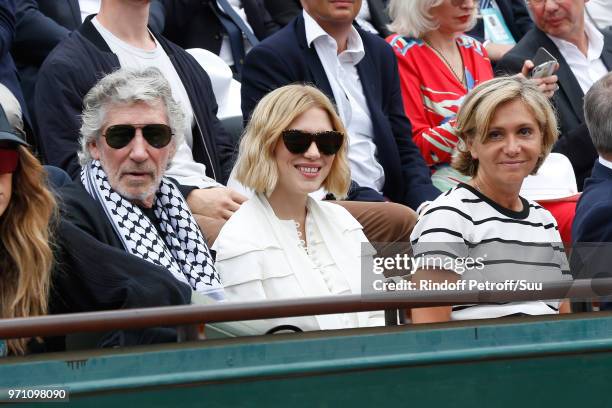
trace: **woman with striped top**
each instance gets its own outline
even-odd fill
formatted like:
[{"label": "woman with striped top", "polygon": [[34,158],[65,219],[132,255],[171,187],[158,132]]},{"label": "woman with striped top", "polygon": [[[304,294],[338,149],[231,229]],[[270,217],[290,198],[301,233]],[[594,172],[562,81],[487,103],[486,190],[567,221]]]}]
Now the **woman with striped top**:
[{"label": "woman with striped top", "polygon": [[[551,149],[558,135],[556,118],[548,101],[533,82],[520,77],[503,77],[481,84],[468,94],[458,114],[457,125],[459,139],[458,154],[452,163],[453,168],[472,179],[466,183],[461,183],[431,203],[418,221],[411,236],[415,255],[425,267],[418,270],[413,278],[415,282],[455,282],[461,280],[471,282],[500,282],[513,281],[536,282],[557,281],[569,277],[568,266],[555,219],[549,212],[534,202],[525,199],[519,195],[523,180],[530,174],[535,173]],[[553,314],[570,310],[566,302],[552,301],[531,301],[527,302],[494,303],[455,307],[440,307],[413,309],[412,316],[414,323],[521,315]]]}]

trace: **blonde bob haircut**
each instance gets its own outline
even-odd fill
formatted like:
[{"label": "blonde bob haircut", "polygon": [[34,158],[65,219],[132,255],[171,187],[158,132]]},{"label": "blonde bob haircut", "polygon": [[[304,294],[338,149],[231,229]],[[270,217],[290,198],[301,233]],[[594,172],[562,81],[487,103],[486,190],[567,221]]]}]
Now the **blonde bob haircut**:
[{"label": "blonde bob haircut", "polygon": [[[388,7],[388,11],[391,21],[388,27],[390,31],[403,36],[421,39],[429,32],[439,29],[439,24],[431,13],[431,9],[441,5],[445,0],[391,0]],[[471,24],[466,31],[468,31],[476,25],[476,11],[477,7],[474,7]]]},{"label": "blonde bob haircut", "polygon": [[246,187],[253,189],[256,193],[263,193],[269,196],[276,187],[279,177],[274,151],[283,131],[289,129],[294,120],[310,109],[317,108],[324,110],[328,115],[334,130],[342,133],[344,137],[341,149],[336,154],[329,173],[322,186],[339,199],[346,197],[350,184],[350,173],[347,156],[347,141],[346,130],[329,99],[318,89],[310,85],[294,84],[275,89],[260,100],[253,112],[241,140],[235,170],[235,178]]},{"label": "blonde bob haircut", "polygon": [[468,94],[462,104],[458,114],[456,126],[460,141],[457,146],[458,154],[453,158],[452,167],[467,176],[475,176],[478,170],[478,160],[473,159],[468,147],[474,142],[486,143],[488,132],[492,118],[499,107],[506,103],[517,100],[522,101],[532,113],[542,135],[542,154],[538,160],[531,174],[535,174],[550,151],[558,137],[557,120],[553,109],[547,97],[539,90],[534,82],[521,76],[508,76],[493,79],[480,84]]}]

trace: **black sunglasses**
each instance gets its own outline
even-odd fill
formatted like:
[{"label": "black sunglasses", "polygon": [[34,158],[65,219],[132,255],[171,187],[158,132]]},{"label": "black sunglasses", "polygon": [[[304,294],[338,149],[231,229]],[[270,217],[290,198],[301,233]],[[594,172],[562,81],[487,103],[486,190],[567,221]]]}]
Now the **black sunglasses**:
[{"label": "black sunglasses", "polygon": [[287,149],[294,154],[303,154],[308,150],[314,141],[319,151],[325,155],[333,155],[337,153],[341,147],[344,139],[344,133],[337,131],[325,131],[313,133],[295,129],[290,129],[282,132],[283,141]]},{"label": "black sunglasses", "polygon": [[135,136],[136,134],[136,129],[141,129],[144,138],[148,144],[155,148],[162,148],[166,146],[170,143],[172,136],[172,130],[168,125],[162,124],[149,124],[143,125],[119,124],[108,127],[104,136],[108,145],[112,148],[116,149],[120,149],[128,145]]}]

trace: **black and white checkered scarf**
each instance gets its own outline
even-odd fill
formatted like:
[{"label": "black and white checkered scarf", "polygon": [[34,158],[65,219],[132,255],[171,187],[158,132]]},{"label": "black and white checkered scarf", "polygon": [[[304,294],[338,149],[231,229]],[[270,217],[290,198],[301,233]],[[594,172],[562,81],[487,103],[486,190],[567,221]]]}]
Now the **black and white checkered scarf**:
[{"label": "black and white checkered scarf", "polygon": [[187,283],[196,291],[209,296],[216,300],[224,300],[224,291],[207,245],[196,222],[178,188],[166,178],[162,179],[153,204],[153,211],[159,222],[159,228],[162,232],[161,237],[157,230],[139,208],[113,190],[99,161],[95,160],[83,168],[81,175],[81,181],[90,195],[101,204],[123,244],[126,251],[145,260],[168,269],[177,280]]}]

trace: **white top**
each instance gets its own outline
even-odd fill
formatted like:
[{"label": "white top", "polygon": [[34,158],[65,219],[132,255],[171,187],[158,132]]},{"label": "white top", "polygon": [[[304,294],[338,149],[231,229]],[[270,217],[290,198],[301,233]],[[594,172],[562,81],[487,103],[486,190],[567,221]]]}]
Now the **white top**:
[{"label": "white top", "polygon": [[583,92],[586,93],[595,82],[605,75],[608,71],[601,58],[604,45],[604,38],[601,32],[587,19],[585,19],[585,32],[588,38],[588,50],[586,56],[572,43],[556,37],[549,35],[549,38],[553,41],[568,64],[572,72],[578,81]]},{"label": "white top", "polygon": [[607,160],[600,156],[599,159],[600,164],[601,164],[606,167],[610,169],[612,169],[612,162]]},{"label": "white top", "polygon": [[602,29],[607,27],[612,26],[612,0],[589,0],[586,4],[586,9],[588,13],[597,25],[599,27]]},{"label": "white top", "polygon": [[[227,65],[232,66],[234,65],[234,61],[231,49],[231,45],[228,34],[224,34],[223,37],[219,55]],[[241,0],[228,0],[230,4],[246,25],[252,31],[251,27],[247,20],[246,14],[243,8]],[[252,47],[250,43],[245,38],[243,42],[245,51],[245,54],[249,52]],[[219,5],[219,9],[222,10],[222,9]]]},{"label": "white top", "polygon": [[330,83],[339,114],[349,134],[349,145],[348,156],[351,172],[351,178],[361,186],[369,187],[381,193],[385,182],[385,177],[383,168],[377,160],[377,148],[373,141],[374,130],[361,82],[356,66],[366,54],[362,41],[356,29],[352,27],[349,35],[347,49],[341,53],[337,55],[337,44],[333,37],[326,33],[307,12],[303,11],[305,22],[306,39],[309,46],[313,44]]},{"label": "white top", "polygon": [[170,84],[173,97],[181,106],[185,115],[185,122],[184,133],[179,138],[176,152],[165,175],[174,178],[181,184],[195,186],[203,188],[220,185],[215,181],[205,175],[206,166],[195,161],[192,154],[193,138],[192,129],[194,122],[194,115],[187,92],[177,72],[168,56],[154,36],[150,33],[156,44],[156,49],[149,51],[135,47],[121,40],[103,26],[95,16],[91,21],[111,50],[119,59],[121,67],[136,68],[156,67],[162,72]]},{"label": "white top", "polygon": [[[433,201],[419,219],[411,235],[415,259],[421,258],[421,265],[430,265],[430,269],[443,269],[455,271],[464,281],[491,282],[504,282],[508,280],[524,280],[528,282],[546,282],[570,279],[569,268],[555,219],[548,211],[536,203],[521,198],[524,208],[518,212],[503,208],[470,186],[460,184]],[[558,301],[530,301],[526,302],[494,303],[453,307],[452,320],[492,318],[519,313],[533,315],[558,313]],[[467,262],[472,262],[472,266],[467,268]]]},{"label": "white top", "polygon": [[[307,205],[308,212],[306,228],[307,251],[301,244],[294,222],[290,220],[278,220],[264,195],[258,194],[242,205],[239,209],[224,225],[212,248],[217,252],[216,266],[224,286],[227,301],[245,301],[291,299],[326,296],[338,296],[361,293],[361,264],[366,261],[369,266],[374,252],[362,231],[361,225],[342,207],[336,204],[317,201],[309,197]],[[242,327],[249,326],[249,334],[266,333],[269,329],[282,325],[293,325],[305,331],[384,325],[384,311],[282,318],[239,323]],[[362,244],[368,245],[363,250]]]},{"label": "white top", "polygon": [[81,20],[84,22],[86,17],[92,14],[96,14],[99,12],[101,0],[79,0],[79,5],[81,16]]},{"label": "white top", "polygon": [[357,16],[356,15],[356,20],[360,27],[365,30],[374,34],[379,34],[378,30],[370,23],[371,18],[371,14],[369,9],[368,0],[363,0],[360,10]]}]

